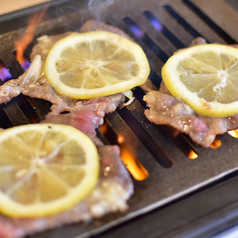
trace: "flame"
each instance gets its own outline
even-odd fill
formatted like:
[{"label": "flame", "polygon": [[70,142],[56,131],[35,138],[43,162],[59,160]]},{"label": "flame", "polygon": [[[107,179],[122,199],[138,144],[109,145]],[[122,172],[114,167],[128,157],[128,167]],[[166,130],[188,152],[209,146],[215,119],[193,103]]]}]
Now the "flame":
[{"label": "flame", "polygon": [[126,166],[129,171],[134,178],[139,181],[145,180],[148,176],[149,174],[148,172],[135,156],[131,152],[125,145],[124,142],[123,144],[124,139],[122,136],[118,136],[118,143],[120,144],[121,152],[121,157],[123,162]]},{"label": "flame", "polygon": [[23,56],[23,60],[22,58],[23,61],[19,62],[24,70],[26,70],[28,67],[29,69],[29,67],[31,64],[28,59]]},{"label": "flame", "polygon": [[210,144],[210,148],[216,149],[217,148],[221,146],[221,141],[220,140],[216,138],[213,142],[214,143]]},{"label": "flame", "polygon": [[174,128],[170,128],[170,131],[173,137],[175,138],[179,136],[180,132],[180,131]]},{"label": "flame", "polygon": [[198,158],[198,154],[194,151],[191,148],[185,141],[183,142],[184,139],[182,137],[180,140],[179,136],[181,135],[180,131],[176,129],[171,127],[170,129],[169,127],[170,131],[170,132],[174,138],[175,138],[179,137],[178,138],[180,142],[178,145],[179,147],[186,156],[190,159],[194,159]]},{"label": "flame", "polygon": [[105,135],[107,131],[107,125],[106,124],[102,124],[98,129],[103,135]]},{"label": "flame", "polygon": [[2,62],[0,62],[0,78],[2,82],[4,82],[8,79],[12,79],[12,76],[8,70]]},{"label": "flame", "polygon": [[228,131],[228,134],[235,138],[238,138],[238,129],[234,130],[232,130]]},{"label": "flame", "polygon": [[[126,166],[128,170],[135,179],[139,181],[145,180],[149,175],[148,171],[144,168],[144,167],[135,156],[128,148],[125,144],[124,141],[124,137],[119,135],[120,136],[116,136],[115,141],[116,144],[119,144],[121,151],[121,157],[123,162]],[[105,123],[98,128],[101,133],[106,137],[110,137],[111,139],[115,136],[111,134],[110,133],[110,128],[107,123]]]},{"label": "flame", "polygon": [[124,139],[122,136],[118,136],[118,143],[121,143],[119,144],[123,143]]},{"label": "flame", "polygon": [[25,50],[27,47],[31,42],[33,40],[36,29],[40,22],[47,8],[46,6],[41,12],[34,14],[32,18],[29,21],[26,32],[23,36],[22,38],[15,42],[16,53],[16,57],[20,64],[24,64],[22,66],[23,68],[29,66],[26,62],[24,55]]},{"label": "flame", "polygon": [[121,157],[123,162],[126,166],[129,171],[134,178],[139,181],[145,180],[147,178],[149,174],[147,170],[144,167],[135,157],[128,149],[126,146],[122,145],[121,148]]},{"label": "flame", "polygon": [[190,150],[188,154],[188,158],[192,159],[196,159],[198,157],[197,153],[196,153],[192,150]]}]

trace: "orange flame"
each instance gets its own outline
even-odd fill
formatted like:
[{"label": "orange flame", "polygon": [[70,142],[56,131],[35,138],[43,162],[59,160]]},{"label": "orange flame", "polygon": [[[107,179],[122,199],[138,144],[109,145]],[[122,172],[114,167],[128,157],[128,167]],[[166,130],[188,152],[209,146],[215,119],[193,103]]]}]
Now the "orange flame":
[{"label": "orange flame", "polygon": [[180,131],[174,128],[170,128],[170,131],[173,137],[175,138],[179,136],[180,132]]},{"label": "orange flame", "polygon": [[122,136],[118,136],[118,143],[120,144],[121,152],[121,156],[123,163],[124,163],[131,174],[136,180],[140,181],[144,180],[148,177],[149,173],[139,161],[123,143],[124,142],[124,138]]},{"label": "orange flame", "polygon": [[196,159],[198,157],[197,153],[196,153],[192,150],[191,149],[188,155],[188,158],[192,159]]},{"label": "orange flame", "polygon": [[[145,180],[149,175],[148,171],[144,168],[144,167],[135,156],[127,147],[124,143],[124,137],[122,136],[118,136],[116,139],[118,144],[119,144],[121,151],[121,157],[123,162],[126,166],[128,170],[135,179],[139,181]],[[105,136],[107,137],[107,135],[110,136],[110,130],[108,124],[105,123],[98,128],[101,133]]]},{"label": "orange flame", "polygon": [[106,134],[107,130],[107,125],[105,124],[103,124],[98,128],[100,132],[104,135]]},{"label": "orange flame", "polygon": [[118,136],[118,143],[121,143],[119,144],[123,143],[124,139],[122,136]]},{"label": "orange flame", "polygon": [[210,148],[216,149],[217,148],[221,146],[221,141],[220,140],[216,138],[213,142],[214,143],[210,144]]},{"label": "orange flame", "polygon": [[228,131],[228,134],[235,138],[238,138],[238,129],[234,130]]},{"label": "orange flame", "polygon": [[135,157],[127,148],[126,146],[122,145],[121,148],[121,155],[123,163],[124,163],[131,174],[136,180],[141,181],[145,180],[148,176],[149,174],[147,170],[144,167]]},{"label": "orange flame", "polygon": [[32,18],[30,20],[27,27],[26,34],[24,34],[24,36],[17,41],[15,42],[16,52],[16,57],[20,64],[21,63],[25,61],[24,54],[25,50],[27,47],[31,42],[33,40],[36,29],[40,22],[47,8],[44,8],[41,12],[34,14]]}]

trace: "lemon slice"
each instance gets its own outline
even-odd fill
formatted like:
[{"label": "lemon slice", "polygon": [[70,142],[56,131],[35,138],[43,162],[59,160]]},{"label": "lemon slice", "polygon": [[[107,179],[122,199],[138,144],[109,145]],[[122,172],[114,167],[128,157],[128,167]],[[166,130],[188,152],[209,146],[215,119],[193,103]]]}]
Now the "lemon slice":
[{"label": "lemon slice", "polygon": [[11,217],[38,217],[51,215],[65,210],[71,207],[81,200],[92,190],[96,183],[99,171],[99,163],[97,151],[92,141],[84,134],[71,126],[51,124],[31,124],[12,128],[0,133],[0,212]]},{"label": "lemon slice", "polygon": [[50,51],[47,57],[45,65],[45,72],[48,79],[56,90],[60,93],[69,97],[77,99],[88,99],[94,97],[104,96],[126,91],[145,82],[149,74],[150,69],[149,66],[148,61],[141,47],[135,43],[114,33],[103,31],[93,31],[95,32],[79,33],[73,34],[62,39],[55,44]]},{"label": "lemon slice", "polygon": [[198,45],[178,51],[166,62],[162,69],[162,77],[165,84],[173,96],[181,98],[199,114],[216,117],[226,117],[238,113],[238,49],[226,45],[214,44],[205,44],[201,45]]}]

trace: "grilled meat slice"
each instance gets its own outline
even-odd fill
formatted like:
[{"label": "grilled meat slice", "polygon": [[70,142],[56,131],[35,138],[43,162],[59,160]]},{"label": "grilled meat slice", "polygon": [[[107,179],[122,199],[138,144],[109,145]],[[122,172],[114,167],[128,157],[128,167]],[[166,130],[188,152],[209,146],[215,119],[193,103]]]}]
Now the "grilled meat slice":
[{"label": "grilled meat slice", "polygon": [[[96,135],[95,129],[102,124],[105,114],[116,110],[117,106],[124,101],[124,95],[119,93],[105,97],[94,98],[89,100],[75,100],[62,95],[55,91],[48,81],[44,74],[42,66],[50,49],[56,41],[72,33],[66,33],[56,36],[43,36],[38,39],[38,44],[34,47],[31,55],[32,63],[29,69],[22,75],[18,79],[10,80],[0,87],[0,103],[7,102],[21,93],[28,96],[46,100],[52,103],[51,111],[42,122],[57,123],[71,125],[80,130],[91,138],[97,147],[100,159],[100,172],[98,181],[96,186],[86,198],[71,209],[52,216],[41,218],[13,219],[0,214],[0,237],[5,238],[16,238],[21,237],[65,224],[83,221],[89,221],[94,218],[100,217],[110,212],[124,211],[128,208],[127,201],[133,193],[133,183],[129,174],[121,160],[120,155],[120,150],[118,146],[105,146]],[[98,22],[94,21],[87,26],[87,30],[95,30],[94,26]],[[104,30],[114,30],[115,28],[104,24]],[[59,114],[62,112],[69,112],[66,114]]]},{"label": "grilled meat slice", "polygon": [[158,125],[168,125],[174,127],[182,133],[188,134],[194,142],[201,145],[206,148],[213,142],[217,134],[223,134],[229,129],[227,124],[229,120],[228,118],[215,118],[202,116],[197,114],[184,102],[180,99],[175,98],[171,95],[157,91],[152,91],[147,93],[144,97],[144,101],[146,101],[147,105],[150,109],[145,110],[145,114],[148,120]]},{"label": "grilled meat slice", "polygon": [[83,221],[89,221],[94,218],[98,218],[110,212],[121,211],[125,211],[128,206],[126,202],[129,199],[133,192],[133,184],[129,174],[122,162],[120,156],[120,150],[118,146],[105,146],[101,145],[97,147],[100,158],[100,175],[96,186],[90,194],[82,201],[72,208],[64,212],[52,216],[41,218],[18,219],[14,219],[0,215],[0,238],[17,238],[38,232],[57,227],[61,225]]},{"label": "grilled meat slice", "polygon": [[[152,122],[158,125],[168,125],[173,127],[180,131],[181,133],[185,133],[189,135],[193,141],[202,146],[208,148],[218,134],[223,134],[230,130],[238,128],[238,114],[231,117],[225,117],[221,118],[204,116],[196,114],[184,101],[178,98],[173,97],[165,85],[162,80],[159,91],[153,90],[149,92],[144,96],[144,100],[149,108],[145,112],[146,117]],[[201,37],[194,39],[190,45],[202,44],[206,43],[205,39]],[[233,47],[237,47],[237,45],[233,45]]]},{"label": "grilled meat slice", "polygon": [[[52,46],[60,39],[68,35],[73,33],[68,32],[66,33],[54,36],[43,36],[38,39],[38,43],[33,48],[32,53],[30,57],[32,61],[31,65],[26,71],[26,72],[17,79],[10,80],[0,87],[0,103],[8,102],[12,98],[17,96],[21,93],[27,96],[35,98],[43,99],[49,101],[53,104],[51,108],[51,115],[60,113],[64,111],[73,111],[80,110],[83,104],[91,104],[90,100],[79,100],[70,98],[59,93],[52,87],[50,83],[45,76],[43,66],[46,59],[48,53]],[[98,27],[102,28],[106,30],[115,32],[128,36],[117,28],[95,21],[89,21],[89,23],[85,23],[82,27],[85,31],[90,31],[98,29]],[[114,98],[114,96],[103,97],[97,100],[105,101],[109,102],[110,106],[106,112],[107,113],[115,110],[120,103],[124,101],[125,97],[121,94],[117,94]],[[115,106],[114,108],[113,103]]]}]

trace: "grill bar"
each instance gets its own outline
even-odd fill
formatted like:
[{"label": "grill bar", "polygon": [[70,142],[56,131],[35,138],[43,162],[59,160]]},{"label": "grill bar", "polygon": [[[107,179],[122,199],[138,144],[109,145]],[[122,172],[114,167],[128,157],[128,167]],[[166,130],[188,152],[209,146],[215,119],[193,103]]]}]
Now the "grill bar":
[{"label": "grill bar", "polygon": [[[217,214],[219,206],[226,210],[227,204],[236,204],[237,193],[232,194],[234,198],[222,196],[216,199],[218,202],[209,208],[201,196],[214,196],[222,192],[231,191],[237,179],[238,164],[236,155],[238,151],[236,144],[237,140],[226,134],[218,138],[222,141],[222,146],[216,149],[204,149],[194,144],[188,137],[183,135],[173,136],[173,131],[167,127],[154,125],[145,118],[144,113],[146,106],[143,100],[144,93],[141,89],[137,88],[133,91],[136,98],[132,104],[106,116],[106,124],[110,133],[104,135],[98,130],[98,135],[106,143],[118,143],[117,137],[122,135],[128,148],[136,157],[149,173],[149,178],[144,181],[134,181],[135,187],[135,193],[129,202],[130,208],[126,214],[111,214],[86,225],[77,224],[65,227],[59,230],[49,231],[43,233],[37,237],[48,237],[57,234],[61,237],[84,237],[104,231],[116,225],[120,225],[121,230],[110,230],[108,234],[119,234],[140,224],[146,221],[148,229],[156,230],[155,222],[151,222],[151,219],[159,218],[160,224],[156,234],[166,237],[170,233],[176,237],[176,233],[179,228],[183,234],[191,232],[189,222],[195,223],[199,220],[207,220],[203,217],[210,213]],[[215,14],[205,10],[207,6],[213,6],[216,0],[208,1],[183,0],[145,1],[141,0],[133,1],[122,0],[114,1],[102,0],[100,5],[87,9],[88,1],[71,0],[58,2],[53,1],[36,33],[36,38],[44,34],[56,34],[71,30],[78,30],[81,24],[88,19],[93,18],[119,27],[128,33],[144,50],[150,63],[151,71],[149,78],[158,89],[161,80],[160,75],[160,69],[169,56],[178,49],[187,46],[195,36],[204,36],[209,42],[230,43],[237,42],[238,36],[225,26],[229,25],[233,26],[233,18],[238,19],[238,14],[222,0],[218,1],[222,3]],[[0,59],[6,66],[13,77],[17,78],[23,73],[23,69],[17,61],[14,55],[14,41],[22,35],[26,29],[26,21],[31,14],[43,8],[44,4],[21,12],[0,17]],[[17,124],[35,123],[43,119],[50,109],[50,103],[40,100],[20,96],[8,103],[0,106],[1,128],[7,128]],[[188,204],[191,214],[183,224],[172,224],[169,231],[169,215],[175,220],[188,213],[182,209],[184,204]],[[202,202],[207,213],[202,209],[195,213],[196,200]],[[194,160],[188,159],[188,153],[191,149],[198,154],[198,158]],[[222,12],[218,10],[226,9],[226,24],[220,21]],[[28,58],[36,39],[28,48],[26,53]],[[179,212],[177,216],[172,214],[177,208]],[[126,221],[130,221],[129,226],[121,224]],[[134,230],[135,234],[142,235]],[[9,29],[5,26],[10,24]],[[167,218],[162,222],[163,217]],[[231,11],[232,15],[228,16]]]},{"label": "grill bar", "polygon": [[29,124],[29,121],[25,115],[20,108],[14,98],[11,102],[6,105],[3,105],[3,108],[5,112],[14,126],[24,124]]}]

